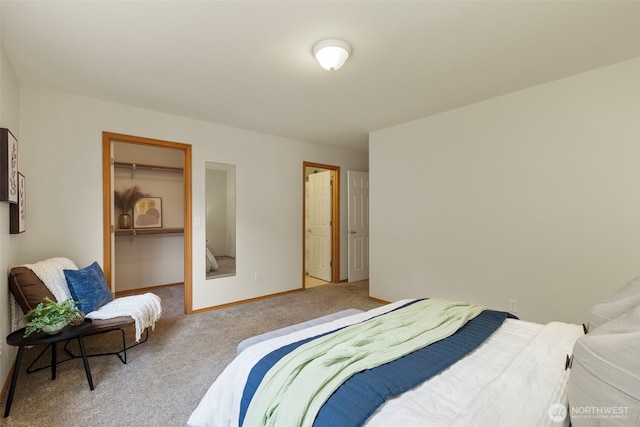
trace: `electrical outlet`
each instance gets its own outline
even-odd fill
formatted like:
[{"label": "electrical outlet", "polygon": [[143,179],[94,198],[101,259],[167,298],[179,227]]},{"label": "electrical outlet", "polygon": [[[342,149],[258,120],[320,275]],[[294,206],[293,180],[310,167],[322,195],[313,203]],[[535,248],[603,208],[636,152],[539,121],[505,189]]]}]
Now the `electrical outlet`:
[{"label": "electrical outlet", "polygon": [[255,272],[254,275],[254,280],[256,281],[260,281],[260,272]]},{"label": "electrical outlet", "polygon": [[509,302],[509,312],[513,313],[511,314],[516,314],[518,311],[518,307],[517,300],[513,299],[510,299]]}]

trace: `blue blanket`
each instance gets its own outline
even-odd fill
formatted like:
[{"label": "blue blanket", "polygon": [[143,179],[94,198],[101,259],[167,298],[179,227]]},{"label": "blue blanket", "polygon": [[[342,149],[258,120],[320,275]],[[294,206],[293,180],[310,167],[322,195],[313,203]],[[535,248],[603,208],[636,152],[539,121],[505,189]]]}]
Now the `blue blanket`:
[{"label": "blue blanket", "polygon": [[[412,388],[437,374],[463,357],[478,346],[502,324],[508,313],[491,311],[485,311],[447,338],[387,364],[358,373],[345,382],[328,400],[318,414],[314,426],[360,426],[389,397],[398,395]],[[240,410],[240,424],[242,425],[250,402],[266,372],[282,357],[301,345],[317,337],[313,337],[287,345],[267,355],[254,366],[249,376],[243,393]]]}]

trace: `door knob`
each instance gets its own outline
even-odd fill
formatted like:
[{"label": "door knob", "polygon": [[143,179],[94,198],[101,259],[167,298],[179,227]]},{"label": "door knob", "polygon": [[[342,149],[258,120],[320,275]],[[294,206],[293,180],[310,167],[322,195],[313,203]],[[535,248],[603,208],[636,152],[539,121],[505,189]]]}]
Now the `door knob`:
[{"label": "door knob", "polygon": [[349,234],[355,234],[357,233],[353,230],[349,230],[348,233]]}]

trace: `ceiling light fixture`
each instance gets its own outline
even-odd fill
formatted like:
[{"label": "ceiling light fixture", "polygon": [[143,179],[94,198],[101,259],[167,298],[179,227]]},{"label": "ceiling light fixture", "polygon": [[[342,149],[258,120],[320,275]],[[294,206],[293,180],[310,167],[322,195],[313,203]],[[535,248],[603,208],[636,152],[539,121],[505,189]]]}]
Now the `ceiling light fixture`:
[{"label": "ceiling light fixture", "polygon": [[334,71],[342,67],[351,54],[351,46],[347,43],[338,39],[325,39],[315,44],[312,50],[314,57],[317,59],[321,66],[327,70]]}]

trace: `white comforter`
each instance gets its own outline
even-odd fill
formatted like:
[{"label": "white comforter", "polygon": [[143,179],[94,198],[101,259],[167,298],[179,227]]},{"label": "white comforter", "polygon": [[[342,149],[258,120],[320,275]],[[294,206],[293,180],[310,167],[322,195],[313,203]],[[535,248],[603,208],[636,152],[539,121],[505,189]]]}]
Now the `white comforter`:
[{"label": "white comforter", "polygon": [[[564,369],[565,356],[571,353],[575,339],[583,333],[580,326],[553,322],[547,325],[507,319],[503,325],[484,343],[469,355],[435,377],[412,390],[385,403],[366,423],[369,427],[396,425],[408,426],[483,425],[501,426],[526,425],[558,425],[549,414],[556,415],[554,404],[567,405],[565,388],[568,374]],[[238,355],[224,370],[209,389],[188,421],[188,426],[238,426],[240,401],[245,383],[253,364],[271,351],[289,343],[361,321],[391,310],[410,301],[403,300],[362,313],[312,327],[250,346]]]}]

